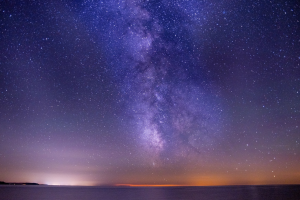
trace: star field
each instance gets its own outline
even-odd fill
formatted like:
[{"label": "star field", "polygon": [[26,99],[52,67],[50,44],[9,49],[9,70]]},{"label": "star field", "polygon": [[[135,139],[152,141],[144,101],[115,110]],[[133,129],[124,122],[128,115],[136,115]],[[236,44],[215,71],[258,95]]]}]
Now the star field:
[{"label": "star field", "polygon": [[84,185],[146,184],[153,185],[217,185],[240,184],[300,184],[300,150],[300,7],[298,1],[213,1],[184,0],[168,1],[164,0],[68,1],[57,1],[44,3],[32,1],[2,2],[0,8],[0,51],[0,181],[13,182],[35,182],[49,184]]}]

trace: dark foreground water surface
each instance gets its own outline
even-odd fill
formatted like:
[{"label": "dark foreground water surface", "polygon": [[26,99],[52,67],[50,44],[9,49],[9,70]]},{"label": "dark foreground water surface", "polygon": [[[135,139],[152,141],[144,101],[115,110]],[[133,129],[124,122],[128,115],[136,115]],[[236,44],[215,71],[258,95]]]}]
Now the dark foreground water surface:
[{"label": "dark foreground water surface", "polygon": [[0,199],[3,200],[300,200],[300,185],[295,185],[291,186],[233,186],[211,187],[87,187],[47,186],[0,186]]}]

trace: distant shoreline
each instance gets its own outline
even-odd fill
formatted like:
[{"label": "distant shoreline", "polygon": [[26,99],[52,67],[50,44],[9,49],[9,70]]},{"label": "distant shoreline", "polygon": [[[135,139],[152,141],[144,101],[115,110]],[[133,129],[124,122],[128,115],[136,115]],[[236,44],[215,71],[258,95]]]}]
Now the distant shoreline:
[{"label": "distant shoreline", "polygon": [[37,183],[15,183],[11,182],[7,183],[7,182],[0,181],[0,185],[41,185]]}]

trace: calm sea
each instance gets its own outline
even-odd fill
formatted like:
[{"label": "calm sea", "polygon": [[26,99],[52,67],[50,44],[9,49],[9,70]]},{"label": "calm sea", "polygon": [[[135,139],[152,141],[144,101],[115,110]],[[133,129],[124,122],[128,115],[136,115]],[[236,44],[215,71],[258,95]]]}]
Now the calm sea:
[{"label": "calm sea", "polygon": [[296,186],[238,186],[206,187],[153,187],[149,188],[133,187],[77,187],[57,186],[59,187],[51,186],[0,186],[0,200],[300,200],[300,185]]}]

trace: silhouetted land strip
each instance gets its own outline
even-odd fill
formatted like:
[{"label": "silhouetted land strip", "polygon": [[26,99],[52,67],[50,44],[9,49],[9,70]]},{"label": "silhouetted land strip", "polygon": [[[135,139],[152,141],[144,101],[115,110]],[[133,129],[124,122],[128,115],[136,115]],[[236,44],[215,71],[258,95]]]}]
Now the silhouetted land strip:
[{"label": "silhouetted land strip", "polygon": [[1,181],[0,180],[0,185],[40,185],[37,183],[8,183]]}]

